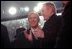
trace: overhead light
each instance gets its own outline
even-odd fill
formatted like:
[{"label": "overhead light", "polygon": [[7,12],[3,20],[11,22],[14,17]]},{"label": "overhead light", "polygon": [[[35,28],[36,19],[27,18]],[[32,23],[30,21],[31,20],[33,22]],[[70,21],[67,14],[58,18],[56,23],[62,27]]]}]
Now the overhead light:
[{"label": "overhead light", "polygon": [[41,10],[42,6],[42,4],[44,3],[40,2],[36,5],[38,6],[35,6],[33,10],[36,12],[39,12]]},{"label": "overhead light", "polygon": [[40,11],[39,10],[38,7],[34,7],[33,11],[34,10],[36,12]]},{"label": "overhead light", "polygon": [[15,7],[11,7],[9,10],[9,13],[12,15],[16,14],[17,11]]},{"label": "overhead light", "polygon": [[26,7],[24,8],[27,13],[29,11],[29,7]]},{"label": "overhead light", "polygon": [[37,6],[39,9],[40,10],[41,9],[43,5],[42,4],[44,3],[40,2],[37,4]]}]

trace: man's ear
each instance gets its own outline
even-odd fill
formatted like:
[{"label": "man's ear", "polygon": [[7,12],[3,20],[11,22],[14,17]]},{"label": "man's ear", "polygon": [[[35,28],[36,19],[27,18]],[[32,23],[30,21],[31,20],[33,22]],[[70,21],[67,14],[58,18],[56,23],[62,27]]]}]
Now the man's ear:
[{"label": "man's ear", "polygon": [[51,14],[53,15],[55,13],[54,9],[52,9]]}]

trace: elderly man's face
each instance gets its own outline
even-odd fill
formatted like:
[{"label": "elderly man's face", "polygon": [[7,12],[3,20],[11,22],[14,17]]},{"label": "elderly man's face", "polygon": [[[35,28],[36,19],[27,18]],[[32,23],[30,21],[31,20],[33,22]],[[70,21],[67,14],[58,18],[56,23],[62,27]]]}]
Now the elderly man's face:
[{"label": "elderly man's face", "polygon": [[44,5],[43,4],[42,11],[42,15],[43,15],[45,20],[47,20],[50,15],[51,15],[52,11],[52,7]]},{"label": "elderly man's face", "polygon": [[34,27],[38,25],[38,18],[36,14],[32,14],[28,19],[29,23],[31,27]]}]

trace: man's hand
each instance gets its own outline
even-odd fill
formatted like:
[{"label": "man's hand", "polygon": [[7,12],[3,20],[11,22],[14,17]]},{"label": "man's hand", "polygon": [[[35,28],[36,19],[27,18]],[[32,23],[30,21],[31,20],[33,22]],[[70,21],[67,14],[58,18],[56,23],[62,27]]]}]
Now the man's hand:
[{"label": "man's hand", "polygon": [[40,29],[38,29],[35,33],[34,31],[34,35],[39,38],[44,38],[44,32]]}]

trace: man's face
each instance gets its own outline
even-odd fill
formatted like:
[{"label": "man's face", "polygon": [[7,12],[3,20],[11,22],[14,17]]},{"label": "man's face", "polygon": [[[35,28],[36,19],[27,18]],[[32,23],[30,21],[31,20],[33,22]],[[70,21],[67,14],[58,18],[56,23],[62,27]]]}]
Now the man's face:
[{"label": "man's face", "polygon": [[30,15],[30,17],[28,19],[29,23],[31,27],[34,27],[38,25],[38,18],[36,14],[34,14]]},{"label": "man's face", "polygon": [[49,19],[48,18],[48,16],[49,18],[52,12],[52,7],[44,5],[43,4],[42,11],[42,15],[43,15],[45,20]]}]

